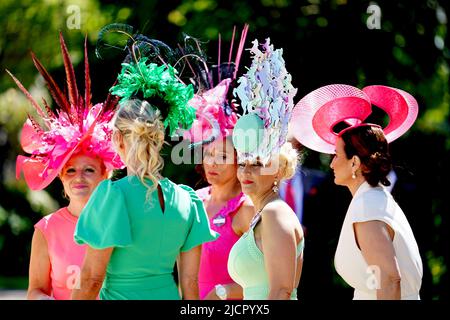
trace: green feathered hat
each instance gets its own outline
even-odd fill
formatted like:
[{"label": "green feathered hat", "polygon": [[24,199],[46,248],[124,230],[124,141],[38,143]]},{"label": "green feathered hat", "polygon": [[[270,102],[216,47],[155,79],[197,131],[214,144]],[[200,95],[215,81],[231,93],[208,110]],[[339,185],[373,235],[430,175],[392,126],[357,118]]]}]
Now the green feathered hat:
[{"label": "green feathered hat", "polygon": [[187,103],[194,97],[194,89],[192,84],[187,85],[183,83],[175,67],[180,62],[183,51],[174,50],[162,41],[149,38],[133,31],[133,27],[125,24],[111,24],[106,26],[100,31],[96,50],[97,56],[101,58],[100,49],[105,46],[105,35],[114,31],[126,35],[128,39],[126,46],[127,56],[122,64],[122,68],[115,85],[109,89],[111,93],[121,98],[120,102],[121,106],[128,100],[137,98],[145,100],[160,111],[165,128],[169,128],[169,136],[174,136],[179,129],[186,130],[190,129],[196,116],[196,110]]}]

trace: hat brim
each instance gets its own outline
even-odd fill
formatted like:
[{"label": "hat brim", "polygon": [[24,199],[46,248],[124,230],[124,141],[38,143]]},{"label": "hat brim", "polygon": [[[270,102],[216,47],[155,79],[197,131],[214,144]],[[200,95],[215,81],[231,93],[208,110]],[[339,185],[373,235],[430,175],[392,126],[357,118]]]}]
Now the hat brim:
[{"label": "hat brim", "polygon": [[293,110],[289,131],[300,143],[308,148],[319,152],[331,154],[335,153],[335,144],[339,133],[333,132],[333,128],[338,122],[346,121],[350,124],[358,124],[365,120],[371,112],[371,108],[370,101],[366,94],[357,88],[348,85],[336,84],[322,87],[315,90],[308,94],[297,103]]},{"label": "hat brim", "polygon": [[362,89],[367,95],[369,97],[372,104],[380,108],[386,112],[389,118],[389,123],[383,131],[388,142],[392,142],[401,136],[411,128],[417,118],[418,112],[418,104],[415,98],[410,94],[400,89],[379,85],[371,85],[373,86],[368,86]]}]

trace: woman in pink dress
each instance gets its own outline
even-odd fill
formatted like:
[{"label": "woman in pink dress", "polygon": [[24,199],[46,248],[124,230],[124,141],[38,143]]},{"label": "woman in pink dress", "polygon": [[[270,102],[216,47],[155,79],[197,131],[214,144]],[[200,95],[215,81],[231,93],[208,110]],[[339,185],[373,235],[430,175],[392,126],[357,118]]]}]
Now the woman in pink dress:
[{"label": "woman in pink dress", "polygon": [[[197,118],[190,132],[189,138],[196,145],[208,143],[203,149],[203,165],[204,175],[210,186],[196,191],[198,196],[202,199],[209,217],[211,229],[221,234],[217,240],[203,244],[199,272],[199,285],[200,299],[242,299],[243,295],[242,288],[232,280],[227,270],[228,256],[232,247],[242,234],[247,231],[255,212],[250,199],[243,194],[237,176],[237,165],[236,154],[231,137],[233,128],[237,120],[236,107],[231,99],[231,88],[234,84],[248,28],[245,24],[241,36],[241,40],[238,46],[235,62],[224,62],[212,67],[208,74],[207,90],[196,95],[190,102],[197,110]],[[232,45],[228,56],[231,60],[233,49]]]},{"label": "woman in pink dress", "polygon": [[199,280],[200,299],[243,299],[242,288],[232,280],[227,270],[228,256],[230,251],[234,244],[248,229],[255,212],[250,199],[243,194],[237,176],[237,164],[235,151],[232,144],[231,137],[214,141],[205,149],[203,166],[206,178],[210,186],[197,191],[198,196],[203,201],[210,220],[210,228],[220,234],[217,240],[203,244],[200,263]]},{"label": "woman in pink dress", "polygon": [[69,201],[68,206],[46,216],[36,223],[32,243],[29,273],[28,299],[55,300],[69,299],[73,288],[78,285],[81,266],[84,258],[86,247],[75,244],[73,236],[78,217],[93,191],[100,181],[107,178],[109,172],[122,166],[120,159],[112,148],[111,139],[112,131],[108,124],[112,117],[117,101],[109,97],[105,103],[92,105],[91,101],[89,67],[85,47],[85,97],[78,93],[74,72],[63,37],[59,35],[67,75],[68,97],[64,95],[39,61],[33,56],[33,60],[39,71],[43,76],[56,103],[52,110],[45,102],[45,112],[16,78],[10,74],[19,87],[25,94],[35,108],[43,123],[43,126],[30,117],[22,127],[21,144],[25,152],[29,153],[30,157],[19,155],[16,164],[18,179],[22,170],[26,181],[31,190],[41,190],[47,187],[58,175],[63,185],[65,194]]},{"label": "woman in pink dress", "polygon": [[35,225],[35,230],[33,235],[29,274],[28,299],[44,299],[69,300],[72,289],[76,286],[85,254],[86,246],[77,245],[73,240],[73,235],[78,218],[82,210],[96,186],[108,176],[102,160],[81,153],[71,157],[59,175],[64,187],[64,191],[69,200],[68,206],[60,209],[55,212],[44,217]]}]

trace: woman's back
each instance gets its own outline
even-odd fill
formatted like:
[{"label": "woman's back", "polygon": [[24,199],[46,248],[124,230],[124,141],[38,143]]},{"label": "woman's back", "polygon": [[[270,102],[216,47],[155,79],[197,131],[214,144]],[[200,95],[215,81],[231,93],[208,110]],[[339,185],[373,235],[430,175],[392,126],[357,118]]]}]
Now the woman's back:
[{"label": "woman's back", "polygon": [[175,184],[168,179],[159,180],[164,200],[164,212],[161,208],[157,190],[152,192],[146,202],[147,187],[135,176],[128,176],[116,181],[105,181],[100,184],[88,203],[80,218],[75,237],[79,243],[86,242],[94,248],[115,247],[108,265],[101,295],[101,299],[180,299],[172,273],[176,259],[181,251],[187,251],[205,241],[214,240],[214,234],[210,232],[208,221],[201,201],[190,187]]}]

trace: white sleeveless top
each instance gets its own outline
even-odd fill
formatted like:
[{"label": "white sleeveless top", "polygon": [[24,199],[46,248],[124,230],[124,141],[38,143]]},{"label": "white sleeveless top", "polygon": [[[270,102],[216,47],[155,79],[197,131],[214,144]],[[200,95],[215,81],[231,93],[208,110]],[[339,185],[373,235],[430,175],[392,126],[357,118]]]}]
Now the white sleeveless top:
[{"label": "white sleeveless top", "polygon": [[393,243],[399,267],[401,278],[401,300],[420,300],[419,293],[423,274],[422,263],[417,244],[410,226],[403,212],[390,193],[380,185],[374,188],[365,181],[358,189],[353,198],[348,209],[341,231],[334,262],[337,273],[355,290],[354,295],[354,300],[369,300],[376,299],[376,289],[378,284],[376,280],[377,268],[372,266],[369,268],[356,242],[352,223],[376,220],[382,221],[389,225],[395,232]]}]

